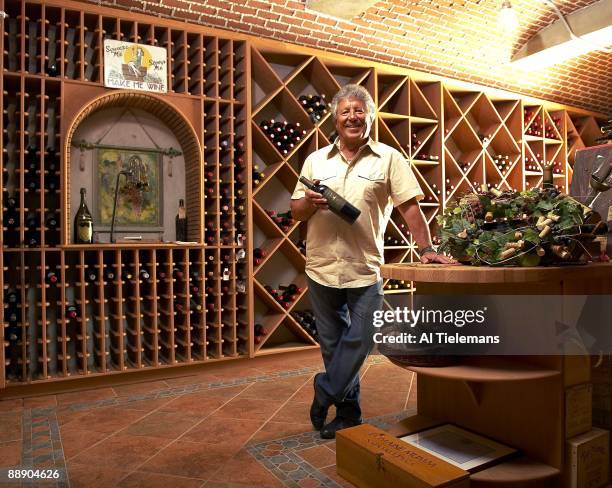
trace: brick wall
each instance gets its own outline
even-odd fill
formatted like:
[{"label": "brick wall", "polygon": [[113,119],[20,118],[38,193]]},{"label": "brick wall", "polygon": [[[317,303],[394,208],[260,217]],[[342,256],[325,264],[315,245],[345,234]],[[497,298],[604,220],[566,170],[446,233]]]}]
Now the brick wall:
[{"label": "brick wall", "polygon": [[[555,18],[548,7],[528,0],[513,0],[512,4],[518,11],[521,31],[513,35],[502,35],[497,28],[496,15],[501,0],[393,0],[378,2],[352,21],[343,21],[306,10],[303,0],[104,0],[92,2],[121,8],[255,35],[378,61],[508,90],[612,115],[612,54],[594,52],[541,71],[525,72],[507,66],[507,61],[522,43]],[[566,13],[588,5],[595,0],[555,0],[556,4]]]}]

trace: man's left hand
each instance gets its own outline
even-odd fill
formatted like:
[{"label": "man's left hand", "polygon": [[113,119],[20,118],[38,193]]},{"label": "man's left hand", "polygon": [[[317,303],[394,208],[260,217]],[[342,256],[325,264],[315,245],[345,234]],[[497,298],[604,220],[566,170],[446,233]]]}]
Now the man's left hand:
[{"label": "man's left hand", "polygon": [[421,263],[426,264],[434,263],[449,264],[458,264],[458,262],[452,258],[444,255],[445,254],[439,254],[435,252],[431,251],[424,254],[420,257]]}]

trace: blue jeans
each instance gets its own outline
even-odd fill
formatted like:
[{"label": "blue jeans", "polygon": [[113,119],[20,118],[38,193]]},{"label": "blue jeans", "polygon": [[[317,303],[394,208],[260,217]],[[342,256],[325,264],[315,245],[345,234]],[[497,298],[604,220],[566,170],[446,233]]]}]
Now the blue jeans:
[{"label": "blue jeans", "polygon": [[361,409],[359,403],[360,386],[359,381],[359,371],[373,346],[373,312],[382,309],[383,301],[382,281],[372,285],[358,288],[336,288],[324,286],[308,278],[309,291],[319,337],[321,350],[326,372],[318,377],[316,385],[317,397],[327,405],[336,404],[337,416],[353,420],[361,420]]}]

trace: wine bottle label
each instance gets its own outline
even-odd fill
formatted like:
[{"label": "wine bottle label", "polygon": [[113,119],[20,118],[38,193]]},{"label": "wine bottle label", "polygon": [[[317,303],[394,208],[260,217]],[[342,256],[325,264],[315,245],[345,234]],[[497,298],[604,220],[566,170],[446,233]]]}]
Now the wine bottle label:
[{"label": "wine bottle label", "polygon": [[93,225],[89,222],[83,222],[78,225],[78,231],[77,229],[78,237],[79,241],[84,242],[91,242],[92,238],[93,230]]}]

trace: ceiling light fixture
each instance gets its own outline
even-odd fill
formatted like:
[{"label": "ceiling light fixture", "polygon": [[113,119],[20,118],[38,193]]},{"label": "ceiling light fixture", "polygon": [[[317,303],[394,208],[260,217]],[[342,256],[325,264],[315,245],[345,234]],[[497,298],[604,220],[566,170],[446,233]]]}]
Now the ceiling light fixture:
[{"label": "ceiling light fixture", "polygon": [[511,33],[515,31],[518,26],[518,19],[516,13],[511,4],[510,0],[503,0],[498,16],[498,24],[501,30],[507,33]]},{"label": "ceiling light fixture", "polygon": [[518,52],[511,58],[511,65],[517,67],[530,70],[541,69],[567,60],[594,50],[602,50],[608,53],[612,52],[609,48],[612,43],[612,0],[600,0],[565,17],[552,0],[539,0],[552,7],[559,19],[538,32],[522,46]]}]

